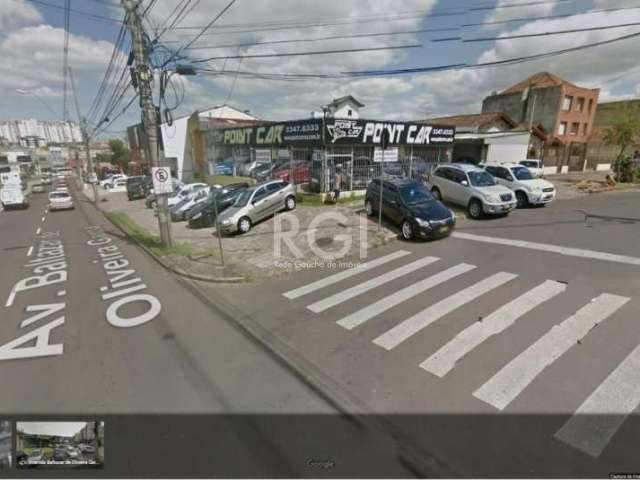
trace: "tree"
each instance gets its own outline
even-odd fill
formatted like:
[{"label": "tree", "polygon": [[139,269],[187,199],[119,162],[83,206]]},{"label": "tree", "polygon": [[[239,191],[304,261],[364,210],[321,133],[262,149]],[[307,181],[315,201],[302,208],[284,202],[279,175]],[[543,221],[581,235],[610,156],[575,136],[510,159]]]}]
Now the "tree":
[{"label": "tree", "polygon": [[627,103],[623,103],[616,111],[613,116],[611,126],[606,130],[604,140],[606,144],[618,147],[618,153],[615,160],[613,168],[616,173],[616,181],[632,181],[634,174],[631,159],[626,155],[628,148],[633,145],[640,136],[640,107]]},{"label": "tree", "polygon": [[131,160],[131,152],[122,140],[117,139],[113,139],[108,142],[111,153],[111,163],[116,165],[120,167],[122,171],[127,171],[128,165]]}]

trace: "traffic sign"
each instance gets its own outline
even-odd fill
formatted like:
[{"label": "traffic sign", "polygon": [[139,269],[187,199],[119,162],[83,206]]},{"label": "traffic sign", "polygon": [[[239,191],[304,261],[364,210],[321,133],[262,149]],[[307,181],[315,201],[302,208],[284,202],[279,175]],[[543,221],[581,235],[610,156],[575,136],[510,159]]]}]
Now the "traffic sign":
[{"label": "traffic sign", "polygon": [[152,167],[152,175],[154,190],[154,194],[168,194],[173,192],[173,183],[171,177],[170,167]]}]

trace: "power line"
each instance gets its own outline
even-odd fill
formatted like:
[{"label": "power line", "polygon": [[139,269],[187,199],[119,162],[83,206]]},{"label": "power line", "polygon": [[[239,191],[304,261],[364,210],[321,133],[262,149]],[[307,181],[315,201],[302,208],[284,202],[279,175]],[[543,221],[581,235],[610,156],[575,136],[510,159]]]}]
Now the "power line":
[{"label": "power line", "polygon": [[[69,9],[69,11],[77,15],[94,20],[97,20],[114,23],[122,23],[119,19],[114,18],[96,14],[80,10],[73,9]],[[65,10],[65,7],[49,3],[42,0],[27,0],[27,1],[38,4],[45,7],[50,8],[61,10]]]},{"label": "power line", "polygon": [[[464,42],[476,42],[497,41],[545,36],[554,35],[566,34],[591,31],[596,31],[627,27],[635,26],[639,26],[640,22],[630,23],[622,24],[593,27],[580,28],[555,31],[535,33],[492,37],[486,37],[466,39],[462,40]],[[431,40],[434,41],[441,41],[439,40]]]},{"label": "power line", "polygon": [[68,70],[69,37],[70,29],[70,0],[65,0],[65,10],[64,29],[63,52],[62,72],[63,76],[63,104],[62,119],[66,122],[69,117],[67,107]]},{"label": "power line", "polygon": [[271,41],[255,42],[202,46],[193,46],[188,49],[195,50],[203,49],[238,48],[243,47],[263,45],[283,44],[292,43],[302,43],[353,38],[361,38],[385,36],[405,35],[432,32],[455,31],[460,29],[456,27],[451,28],[436,28],[412,30],[403,31],[367,33],[344,35],[329,36],[314,38],[304,38],[280,40]]},{"label": "power line", "polygon": [[422,47],[422,44],[411,44],[409,45],[403,45],[379,47],[375,47],[348,49],[328,50],[319,51],[299,52],[265,54],[222,56],[192,60],[191,63],[202,63],[215,60],[232,59],[246,59],[267,58],[282,57],[305,56],[336,54],[377,51],[392,50],[406,49]]},{"label": "power line", "polygon": [[535,0],[537,1],[521,2],[509,4],[495,5],[486,5],[473,7],[468,10],[473,11],[479,11],[499,9],[510,8],[514,8],[526,6],[534,6],[546,4],[555,4],[560,3],[578,1],[576,0]]}]

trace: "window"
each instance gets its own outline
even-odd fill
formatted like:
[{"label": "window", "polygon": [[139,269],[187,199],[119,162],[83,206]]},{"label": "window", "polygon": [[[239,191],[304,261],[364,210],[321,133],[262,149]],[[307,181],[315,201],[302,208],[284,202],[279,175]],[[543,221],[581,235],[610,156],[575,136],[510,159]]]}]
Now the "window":
[{"label": "window", "polygon": [[464,181],[468,181],[465,173],[461,171],[451,169],[449,173],[450,175],[450,179],[455,182],[461,184],[463,180]]},{"label": "window", "polygon": [[268,193],[273,193],[281,189],[282,188],[282,184],[280,183],[274,183],[266,185],[266,190],[267,188]]},{"label": "window", "polygon": [[573,97],[568,95],[564,97],[563,102],[562,109],[566,111],[570,111],[572,106],[573,101]]},{"label": "window", "polygon": [[585,123],[583,126],[583,135],[585,135],[585,137],[588,133],[588,123]]},{"label": "window", "polygon": [[583,97],[578,97],[576,104],[576,110],[580,112],[581,112],[584,110],[585,98]]},{"label": "window", "polygon": [[266,188],[264,187],[262,187],[258,189],[254,195],[253,198],[252,202],[254,203],[266,197],[267,193]]},{"label": "window", "polygon": [[571,125],[570,135],[577,135],[579,132],[579,128],[580,124],[577,122],[573,122]]},{"label": "window", "polygon": [[567,126],[567,122],[561,122],[558,129],[558,135],[563,136],[561,135],[566,135]]},{"label": "window", "polygon": [[593,99],[590,99],[589,101],[588,108],[588,112],[591,113],[593,105]]},{"label": "window", "polygon": [[348,116],[351,117],[353,112],[352,113],[352,109],[348,109]]}]

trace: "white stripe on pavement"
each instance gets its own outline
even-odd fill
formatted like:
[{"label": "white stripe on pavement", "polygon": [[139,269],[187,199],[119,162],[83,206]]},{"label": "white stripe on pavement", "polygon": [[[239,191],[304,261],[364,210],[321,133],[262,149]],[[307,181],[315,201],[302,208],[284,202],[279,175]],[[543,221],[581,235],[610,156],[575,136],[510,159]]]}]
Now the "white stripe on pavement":
[{"label": "white stripe on pavement", "polygon": [[362,264],[350,269],[339,272],[312,283],[284,293],[282,294],[289,299],[294,299],[356,275],[371,269],[402,257],[408,255],[409,251],[400,250],[393,253]]},{"label": "white stripe on pavement", "polygon": [[31,256],[33,252],[34,248],[33,246],[30,246],[27,253],[27,256]]},{"label": "white stripe on pavement", "polygon": [[374,343],[388,350],[390,350],[439,319],[456,309],[470,302],[488,292],[514,279],[518,275],[505,272],[499,272],[442,300],[407,319],[373,340]]},{"label": "white stripe on pavement", "polygon": [[593,457],[598,457],[627,417],[640,405],[640,346],[637,346],[584,402],[573,415],[554,435],[557,439],[566,443]]},{"label": "white stripe on pavement", "polygon": [[39,226],[36,231],[36,235],[39,235],[41,231],[41,229]]},{"label": "white stripe on pavement", "polygon": [[464,233],[465,232],[454,232],[451,236],[457,238],[487,243],[517,247],[549,252],[569,256],[602,260],[606,261],[626,264],[640,266],[640,257],[635,257],[591,250],[561,246],[557,245],[494,237]]},{"label": "white stripe on pavement", "polygon": [[308,306],[307,308],[315,313],[319,313],[368,291],[389,282],[402,277],[412,272],[435,262],[440,259],[434,257],[425,257],[362,283],[348,289],[344,290]]},{"label": "white stripe on pavement", "polygon": [[493,406],[501,411],[514,399],[548,366],[565,353],[580,340],[587,335],[592,328],[605,320],[626,303],[630,298],[609,294],[601,294],[560,324],[555,326],[523,352],[515,358],[483,385],[473,393],[475,397]]},{"label": "white stripe on pavement", "polygon": [[463,263],[450,268],[418,282],[381,299],[366,307],[343,318],[336,323],[341,326],[350,330],[358,326],[372,318],[397,305],[419,294],[444,282],[476,268],[475,266]]},{"label": "white stripe on pavement", "polygon": [[437,376],[442,377],[455,367],[455,363],[492,336],[500,333],[513,324],[521,317],[539,305],[565,291],[567,285],[552,280],[548,280],[501,307],[486,317],[465,329],[422,363],[420,367]]}]

